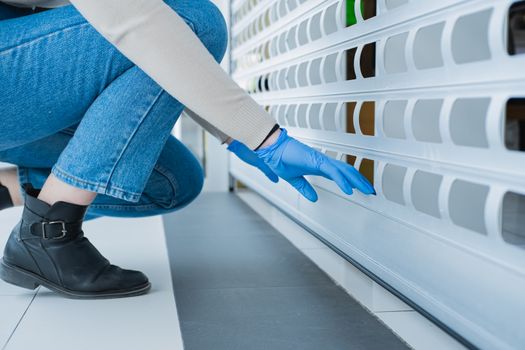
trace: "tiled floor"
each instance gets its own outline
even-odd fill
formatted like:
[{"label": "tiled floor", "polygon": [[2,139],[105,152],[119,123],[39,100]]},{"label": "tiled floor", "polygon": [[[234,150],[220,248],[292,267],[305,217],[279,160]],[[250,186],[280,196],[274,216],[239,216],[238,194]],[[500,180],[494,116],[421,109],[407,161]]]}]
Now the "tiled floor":
[{"label": "tiled floor", "polygon": [[[91,301],[70,300],[59,297],[42,288],[33,292],[8,285],[0,281],[0,345],[1,350],[60,349],[183,349],[194,350],[329,349],[408,349],[407,345],[351,297],[306,256],[305,252],[295,247],[258,214],[233,194],[203,193],[196,201],[182,211],[163,217],[158,217],[130,219],[102,218],[84,223],[85,235],[115,264],[144,271],[153,283],[153,290],[147,295],[134,298]],[[21,207],[0,211],[0,247],[4,245],[10,230],[19,219]],[[310,255],[328,263],[332,259],[317,240],[302,240],[302,248],[311,250]],[[391,307],[392,303],[381,303],[380,309]],[[291,226],[287,231],[288,237],[294,233]]]},{"label": "tiled floor", "polygon": [[[102,218],[86,222],[83,227],[86,235],[104,255],[114,263],[124,267],[142,270],[147,274],[153,285],[151,292],[144,296],[133,298],[90,301],[83,301],[66,299],[56,296],[43,288],[39,289],[36,293],[8,285],[0,280],[0,349],[11,350],[25,350],[34,348],[59,350],[127,349],[182,349],[182,343],[173,293],[161,216],[148,218],[130,219]],[[21,208],[12,208],[0,212],[0,246],[3,247],[10,230],[18,220]]]},{"label": "tiled floor", "polygon": [[434,324],[359,270],[353,265],[325,245],[256,193],[249,190],[237,191],[237,196],[262,216],[298,249],[316,264],[350,295],[391,329],[414,349],[435,350],[465,350],[465,347]]},{"label": "tiled floor", "polygon": [[322,350],[365,349],[408,349],[405,344],[338,286],[319,268],[261,217],[235,195],[223,193],[205,193],[183,211],[165,216],[165,226],[175,291],[184,342],[187,350],[281,349]]}]

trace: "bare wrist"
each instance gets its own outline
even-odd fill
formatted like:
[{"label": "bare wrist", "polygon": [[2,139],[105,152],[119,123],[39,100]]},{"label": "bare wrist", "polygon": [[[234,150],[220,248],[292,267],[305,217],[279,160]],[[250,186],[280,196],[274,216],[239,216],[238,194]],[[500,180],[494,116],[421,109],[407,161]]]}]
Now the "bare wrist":
[{"label": "bare wrist", "polygon": [[260,148],[263,148],[271,145],[276,142],[281,132],[280,128],[274,132],[261,144]]}]

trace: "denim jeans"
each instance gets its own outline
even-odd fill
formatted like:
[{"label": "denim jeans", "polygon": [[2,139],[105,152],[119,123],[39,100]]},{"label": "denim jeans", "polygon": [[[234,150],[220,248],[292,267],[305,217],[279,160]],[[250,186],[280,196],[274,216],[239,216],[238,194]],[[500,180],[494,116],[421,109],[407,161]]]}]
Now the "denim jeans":
[{"label": "denim jeans", "polygon": [[[29,9],[22,10],[0,3],[0,161],[18,165],[20,183],[31,182],[35,188],[40,188],[51,173],[69,185],[98,193],[85,215],[85,221],[102,216],[134,217],[156,215],[180,209],[189,203],[200,193],[203,183],[203,172],[197,158],[170,133],[185,106],[171,96],[99,34],[71,5],[36,13]],[[219,9],[210,0],[164,0],[168,5],[182,17],[217,61],[221,61],[226,50],[228,34],[225,21]],[[27,196],[21,187],[22,196]]]}]

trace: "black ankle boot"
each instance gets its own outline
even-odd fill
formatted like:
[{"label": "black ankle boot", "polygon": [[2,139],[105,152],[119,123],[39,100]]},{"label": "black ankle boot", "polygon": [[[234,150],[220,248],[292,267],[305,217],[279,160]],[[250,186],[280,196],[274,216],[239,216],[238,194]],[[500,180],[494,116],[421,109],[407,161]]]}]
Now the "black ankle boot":
[{"label": "black ankle boot", "polygon": [[146,293],[150,288],[150,284],[146,276],[139,271],[125,270],[110,264],[84,236],[82,229],[82,222],[88,206],[78,205],[62,201],[57,202],[51,205],[36,198],[41,190],[34,189],[30,183],[24,183],[23,187],[27,195],[21,220],[14,228],[8,240],[0,266],[0,278],[9,283],[32,290],[41,285],[66,297],[79,298],[109,298],[135,296]]},{"label": "black ankle boot", "polygon": [[0,185],[0,210],[1,210],[12,207],[14,205],[11,197],[7,187],[6,187],[1,184]]}]

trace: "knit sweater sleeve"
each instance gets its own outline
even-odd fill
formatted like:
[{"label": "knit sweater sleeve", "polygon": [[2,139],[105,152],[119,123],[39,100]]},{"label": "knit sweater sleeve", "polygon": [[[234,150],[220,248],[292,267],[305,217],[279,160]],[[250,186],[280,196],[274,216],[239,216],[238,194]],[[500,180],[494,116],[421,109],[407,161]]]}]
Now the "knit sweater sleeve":
[{"label": "knit sweater sleeve", "polygon": [[167,92],[219,130],[224,133],[254,149],[262,142],[275,124],[275,120],[250,95],[234,82],[218,63],[184,20],[177,13],[161,0],[69,0],[95,29],[129,59],[153,79]]},{"label": "knit sweater sleeve", "polygon": [[223,144],[228,140],[228,135],[225,134],[212,125],[204,119],[199,116],[194,112],[187,107],[186,107],[184,111],[184,113],[188,116],[208,132],[215,137]]}]

